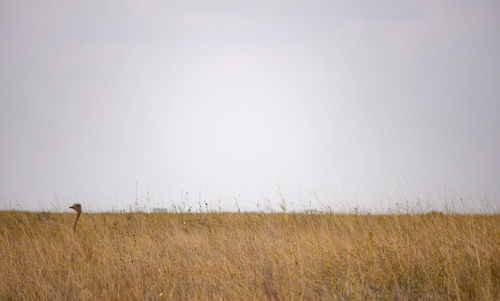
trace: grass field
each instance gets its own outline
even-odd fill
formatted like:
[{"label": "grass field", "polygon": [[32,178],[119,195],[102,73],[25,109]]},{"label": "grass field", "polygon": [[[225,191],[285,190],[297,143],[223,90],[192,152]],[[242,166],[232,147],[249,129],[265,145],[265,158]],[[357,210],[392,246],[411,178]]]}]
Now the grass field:
[{"label": "grass field", "polygon": [[82,214],[76,233],[71,230],[75,214],[0,211],[0,300],[76,300],[81,299],[148,300],[264,300],[268,299],[299,300],[425,299],[430,300],[500,300],[500,215],[446,215],[442,214],[362,215],[277,213],[157,213],[108,213]]}]

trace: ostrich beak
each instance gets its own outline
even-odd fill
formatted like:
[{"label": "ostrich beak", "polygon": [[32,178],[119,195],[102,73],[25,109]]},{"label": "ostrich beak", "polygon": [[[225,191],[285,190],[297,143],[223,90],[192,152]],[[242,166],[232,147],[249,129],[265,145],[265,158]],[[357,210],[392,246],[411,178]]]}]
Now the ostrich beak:
[{"label": "ostrich beak", "polygon": [[69,207],[69,208],[77,210],[76,209],[74,205],[72,206]]}]

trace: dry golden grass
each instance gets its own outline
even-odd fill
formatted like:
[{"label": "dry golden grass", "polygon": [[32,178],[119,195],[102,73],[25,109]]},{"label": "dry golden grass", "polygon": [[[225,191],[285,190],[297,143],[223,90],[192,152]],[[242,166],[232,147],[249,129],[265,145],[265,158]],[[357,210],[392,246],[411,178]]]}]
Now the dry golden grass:
[{"label": "dry golden grass", "polygon": [[224,213],[188,214],[161,213],[83,214],[75,234],[71,230],[74,214],[39,213],[4,211],[0,214],[0,299],[55,300],[99,299],[204,300],[327,299],[361,300],[365,299],[500,300],[500,215],[373,215]]}]

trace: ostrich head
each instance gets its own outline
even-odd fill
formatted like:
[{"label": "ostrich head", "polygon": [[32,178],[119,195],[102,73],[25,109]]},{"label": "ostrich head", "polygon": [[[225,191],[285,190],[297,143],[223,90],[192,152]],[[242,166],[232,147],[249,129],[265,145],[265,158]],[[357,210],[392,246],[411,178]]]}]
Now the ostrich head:
[{"label": "ostrich head", "polygon": [[74,204],[68,208],[74,209],[74,210],[78,212],[76,213],[81,213],[82,206],[80,205],[82,204],[76,203]]}]

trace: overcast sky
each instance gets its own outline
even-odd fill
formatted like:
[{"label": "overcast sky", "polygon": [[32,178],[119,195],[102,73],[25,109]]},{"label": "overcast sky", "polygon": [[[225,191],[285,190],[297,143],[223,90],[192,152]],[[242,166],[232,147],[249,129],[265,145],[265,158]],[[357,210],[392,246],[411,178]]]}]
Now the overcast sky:
[{"label": "overcast sky", "polygon": [[197,208],[199,198],[215,209],[234,210],[236,198],[241,209],[252,210],[269,202],[277,211],[282,195],[291,210],[327,206],[378,210],[416,199],[440,209],[447,202],[476,209],[484,205],[500,208],[500,1],[167,1],[42,1],[0,0],[0,208],[50,209],[63,208],[76,201],[93,210],[123,209],[134,203],[137,196],[142,202],[149,197],[149,207],[168,207],[173,203]]}]

